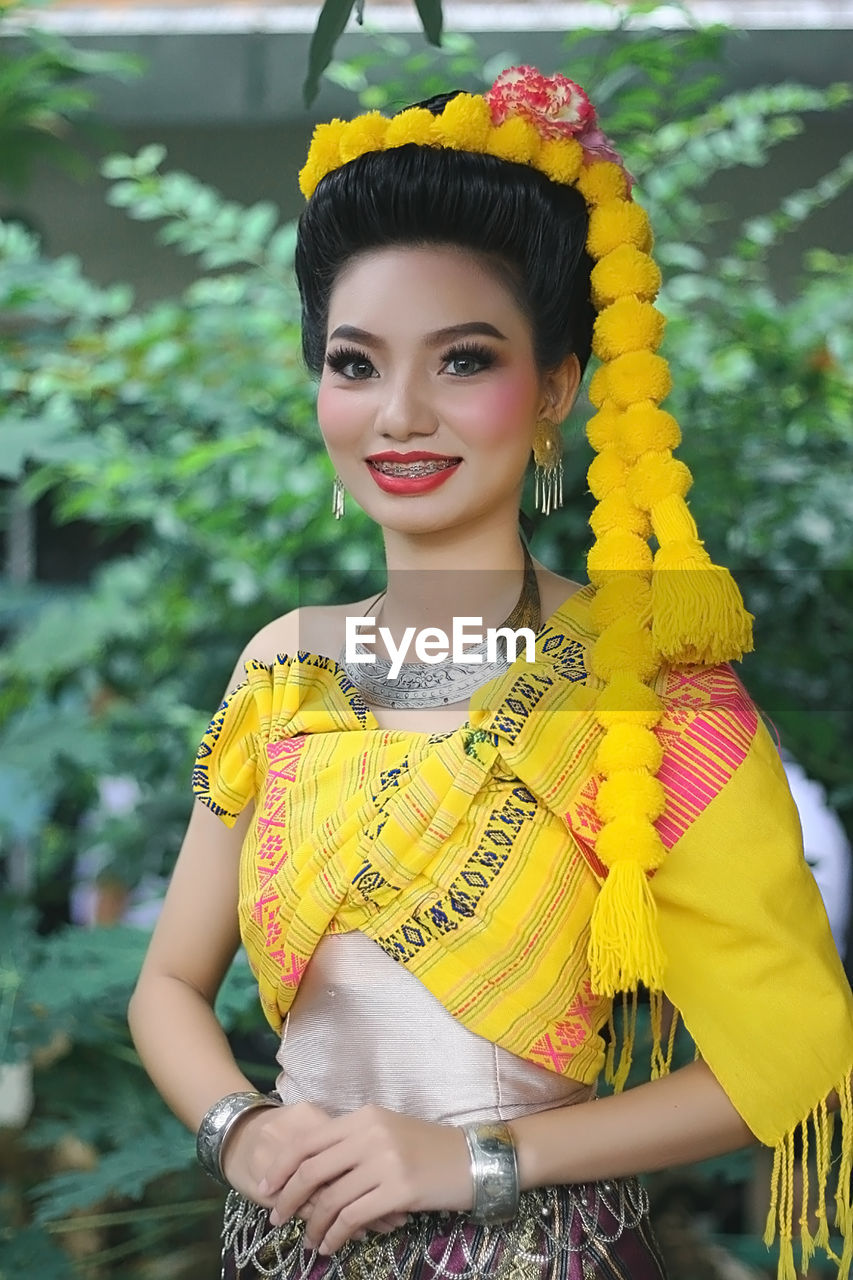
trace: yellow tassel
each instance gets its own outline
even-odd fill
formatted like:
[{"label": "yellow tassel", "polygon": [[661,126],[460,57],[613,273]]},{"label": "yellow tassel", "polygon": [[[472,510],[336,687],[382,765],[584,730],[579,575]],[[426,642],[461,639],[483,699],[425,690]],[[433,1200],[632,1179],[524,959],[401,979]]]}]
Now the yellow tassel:
[{"label": "yellow tassel", "polygon": [[794,1164],[793,1141],[793,1131],[789,1131],[775,1147],[773,1169],[771,1177],[771,1202],[764,1233],[764,1242],[768,1247],[772,1244],[778,1230],[779,1249],[780,1253],[777,1280],[796,1280],[792,1241],[793,1195],[793,1170]]},{"label": "yellow tassel", "polygon": [[[714,664],[739,658],[753,649],[752,624],[754,616],[746,610],[737,584],[725,568],[713,564],[698,536],[698,531],[682,498],[671,495],[652,509],[652,524],[661,546],[655,555],[652,579],[652,634],[656,649],[662,657],[676,664]],[[673,513],[689,535],[671,543],[666,540],[665,528]]]},{"label": "yellow tassel", "polygon": [[662,1049],[662,1024],[664,995],[662,991],[652,989],[649,993],[650,1017],[652,1036],[651,1064],[650,1079],[658,1079],[663,1073],[664,1059]]},{"label": "yellow tassel", "polygon": [[831,1160],[831,1126],[826,1100],[822,1099],[812,1113],[815,1132],[816,1173],[817,1178],[818,1202],[816,1209],[818,1228],[815,1239],[816,1247],[829,1252],[830,1246],[830,1235],[826,1203],[826,1195],[829,1177]]},{"label": "yellow tassel", "polygon": [[680,1016],[680,1011],[674,1005],[671,1006],[672,1014],[670,1026],[665,1060],[664,1061],[662,1074],[669,1074],[671,1069],[675,1042]]},{"label": "yellow tassel", "polygon": [[651,988],[663,987],[664,956],[657,930],[657,910],[645,871],[635,861],[619,861],[611,868],[601,887],[592,912],[588,955],[592,989],[596,994],[613,995],[618,991],[635,990],[639,981]]},{"label": "yellow tassel", "polygon": [[616,1031],[612,1000],[608,1010],[608,1041],[605,1053],[604,1075],[606,1083],[613,1085],[615,1081],[615,1065]]},{"label": "yellow tassel", "polygon": [[[832,1248],[826,1206],[826,1194],[830,1176],[834,1118],[829,1112],[825,1097],[800,1124],[785,1134],[775,1147],[771,1186],[771,1199],[764,1234],[764,1242],[769,1247],[778,1233],[780,1256],[777,1280],[795,1280],[796,1275],[793,1256],[793,1209],[795,1160],[794,1149],[796,1131],[800,1131],[802,1143],[802,1205],[798,1222],[802,1254],[800,1271],[804,1275],[808,1274],[809,1264],[817,1249],[823,1250],[829,1259],[838,1265],[837,1280],[849,1280],[853,1259],[853,1211],[851,1207],[851,1175],[853,1171],[853,1096],[851,1092],[850,1074],[837,1086],[841,1125],[841,1157],[836,1194],[836,1225],[842,1237],[842,1250],[840,1258]],[[814,1211],[818,1230],[813,1236],[808,1223],[810,1210],[809,1131],[810,1122],[814,1130],[817,1201]]]},{"label": "yellow tassel", "polygon": [[613,1084],[615,1092],[619,1093],[623,1090],[632,1066],[636,1035],[637,1013],[637,992],[636,988],[630,993],[622,991],[622,1042],[619,1058],[619,1062],[614,1073]]},{"label": "yellow tassel", "polygon": [[801,1193],[801,1209],[799,1220],[801,1251],[801,1273],[805,1276],[808,1271],[808,1265],[815,1252],[815,1241],[808,1224],[809,1204],[809,1144],[808,1139],[809,1117],[799,1127],[802,1142],[801,1165],[802,1182]]},{"label": "yellow tassel", "polygon": [[853,1088],[849,1073],[837,1088],[840,1102],[841,1154],[836,1195],[836,1223],[842,1235],[843,1246],[839,1274],[840,1280],[846,1280],[853,1265],[853,1204],[851,1200],[851,1178],[853,1174]]},{"label": "yellow tassel", "polygon": [[781,1184],[782,1143],[778,1142],[774,1148],[773,1166],[770,1181],[770,1203],[763,1236],[763,1241],[769,1249],[775,1239],[778,1215]]}]

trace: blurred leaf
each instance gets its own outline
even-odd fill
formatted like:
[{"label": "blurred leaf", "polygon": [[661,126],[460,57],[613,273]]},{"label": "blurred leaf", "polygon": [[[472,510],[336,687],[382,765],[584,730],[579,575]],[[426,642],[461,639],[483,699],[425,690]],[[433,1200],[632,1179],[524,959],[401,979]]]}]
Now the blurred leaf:
[{"label": "blurred leaf", "polygon": [[303,99],[306,107],[310,106],[317,94],[321,75],[330,61],[338,39],[345,29],[353,6],[353,0],[325,0],[310,44],[308,70],[303,87]]},{"label": "blurred leaf", "polygon": [[437,45],[441,44],[442,28],[442,0],[415,0],[415,4],[423,25],[424,32],[430,43]]}]

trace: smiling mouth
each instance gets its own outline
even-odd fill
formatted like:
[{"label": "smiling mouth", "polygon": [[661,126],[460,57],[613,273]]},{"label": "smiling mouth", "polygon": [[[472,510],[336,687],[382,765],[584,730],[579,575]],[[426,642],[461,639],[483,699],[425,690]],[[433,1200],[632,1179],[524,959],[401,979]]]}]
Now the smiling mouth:
[{"label": "smiling mouth", "polygon": [[461,462],[462,458],[421,460],[410,463],[386,460],[368,460],[368,464],[376,470],[386,475],[416,478],[427,476],[454,466]]}]

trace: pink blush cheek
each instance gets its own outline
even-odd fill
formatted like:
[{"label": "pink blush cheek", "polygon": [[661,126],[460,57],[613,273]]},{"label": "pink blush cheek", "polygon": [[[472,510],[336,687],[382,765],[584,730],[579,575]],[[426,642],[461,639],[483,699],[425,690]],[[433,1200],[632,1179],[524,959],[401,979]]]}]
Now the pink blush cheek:
[{"label": "pink blush cheek", "polygon": [[457,418],[460,430],[479,442],[497,443],[518,437],[519,431],[527,428],[535,411],[536,388],[527,377],[507,377],[500,380],[496,379],[487,387],[480,388],[476,397],[472,396],[465,407],[464,422],[461,413]]},{"label": "pink blush cheek", "polygon": [[317,396],[316,407],[318,422],[323,436],[330,444],[345,443],[359,433],[363,424],[364,411],[356,402],[355,398],[345,390],[321,385]]}]

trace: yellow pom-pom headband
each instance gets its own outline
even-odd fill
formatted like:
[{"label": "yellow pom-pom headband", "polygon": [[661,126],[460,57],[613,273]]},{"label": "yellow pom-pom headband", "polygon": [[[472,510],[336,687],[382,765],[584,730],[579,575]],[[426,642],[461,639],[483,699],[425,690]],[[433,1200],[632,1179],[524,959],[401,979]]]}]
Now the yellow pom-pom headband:
[{"label": "yellow pom-pom headband", "polygon": [[[593,106],[582,89],[562,75],[548,76],[524,65],[504,71],[484,95],[456,94],[437,116],[422,106],[409,108],[389,119],[376,112],[317,126],[299,182],[307,199],[325,175],[364,154],[413,144],[485,154],[534,167],[555,183],[574,186],[582,195],[589,211],[588,251],[595,264],[591,278],[592,302],[597,312],[592,349],[600,361],[588,394],[597,411],[586,430],[597,455],[588,471],[589,488],[598,502],[589,520],[596,538],[587,558],[588,577],[597,590],[591,616],[598,635],[591,654],[592,674],[599,687],[593,710],[603,734],[595,763],[603,776],[595,804],[601,824],[594,852],[606,874],[592,915],[589,957],[594,991],[607,994],[636,989],[638,982],[661,990],[664,963],[648,881],[666,854],[655,823],[662,813],[663,787],[655,777],[663,756],[653,729],[662,717],[662,701],[650,686],[663,660],[674,665],[713,664],[740,658],[753,647],[750,615],[728,570],[711,563],[684,498],[693,480],[688,468],[672,455],[682,436],[675,418],[658,407],[672,389],[668,363],[658,354],[665,320],[654,304],[661,277],[650,255],[652,235],[647,214],[632,200],[632,178],[598,124]],[[653,532],[659,548],[653,553],[648,540]]]}]

